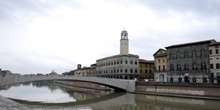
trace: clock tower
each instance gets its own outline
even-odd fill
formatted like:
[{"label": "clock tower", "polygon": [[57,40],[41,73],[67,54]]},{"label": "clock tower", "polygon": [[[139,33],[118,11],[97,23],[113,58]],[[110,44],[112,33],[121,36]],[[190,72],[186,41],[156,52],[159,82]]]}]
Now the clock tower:
[{"label": "clock tower", "polygon": [[129,53],[129,45],[128,32],[125,30],[124,29],[121,33],[120,46],[120,55],[128,55]]}]

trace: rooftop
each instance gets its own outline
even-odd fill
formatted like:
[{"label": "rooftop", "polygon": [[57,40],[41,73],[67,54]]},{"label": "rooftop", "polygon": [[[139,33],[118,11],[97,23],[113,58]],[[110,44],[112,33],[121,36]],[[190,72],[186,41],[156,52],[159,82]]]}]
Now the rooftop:
[{"label": "rooftop", "polygon": [[164,48],[166,48],[166,49],[179,47],[188,46],[195,45],[206,44],[210,44],[215,43],[217,42],[213,39],[209,40],[208,40],[193,42],[187,43],[172,45]]},{"label": "rooftop", "polygon": [[154,60],[149,60],[139,59],[139,62],[142,63],[154,63]]},{"label": "rooftop", "polygon": [[209,45],[212,46],[220,45],[220,42],[217,42],[215,43]]},{"label": "rooftop", "polygon": [[130,54],[126,55],[122,55],[118,54],[120,55],[115,55],[107,57],[100,59],[99,58],[96,62],[103,60],[111,59],[111,58],[124,57],[134,57],[139,58],[139,56],[138,55]]}]

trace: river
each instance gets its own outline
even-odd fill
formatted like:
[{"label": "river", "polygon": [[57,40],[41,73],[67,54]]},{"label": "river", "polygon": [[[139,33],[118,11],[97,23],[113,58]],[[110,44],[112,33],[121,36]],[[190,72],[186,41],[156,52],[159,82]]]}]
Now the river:
[{"label": "river", "polygon": [[125,92],[119,93],[115,93],[111,91],[94,90],[82,88],[71,88],[71,89],[53,82],[49,81],[42,82],[35,82],[20,84],[9,87],[6,89],[0,90],[0,95],[7,97],[33,110],[220,110],[220,101],[208,100],[195,99],[181,98],[172,97],[154,96],[150,95],[130,94]]}]

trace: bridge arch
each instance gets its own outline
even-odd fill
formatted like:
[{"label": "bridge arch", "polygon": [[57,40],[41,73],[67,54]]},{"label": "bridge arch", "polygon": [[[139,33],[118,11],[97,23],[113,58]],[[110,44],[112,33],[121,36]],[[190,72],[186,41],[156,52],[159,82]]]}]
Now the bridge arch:
[{"label": "bridge arch", "polygon": [[0,77],[0,86],[4,86],[14,84],[28,82],[35,81],[52,80],[70,80],[79,81],[90,82],[99,84],[107,86],[115,89],[115,91],[121,91],[134,92],[135,90],[135,80],[131,80],[115,79],[106,78],[96,77],[91,77],[71,76],[67,76],[55,75],[43,76],[45,75],[40,76],[34,75],[36,76],[14,76]]}]

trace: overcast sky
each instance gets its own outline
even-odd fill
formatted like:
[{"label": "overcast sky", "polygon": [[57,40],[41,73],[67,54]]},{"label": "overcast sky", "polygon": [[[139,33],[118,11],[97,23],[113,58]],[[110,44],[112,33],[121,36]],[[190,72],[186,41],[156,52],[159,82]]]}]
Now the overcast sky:
[{"label": "overcast sky", "polygon": [[108,56],[119,54],[120,34],[124,27],[128,31],[130,47],[130,53],[139,55],[140,58],[148,60],[153,60],[153,55],[159,48],[163,48],[170,45],[182,43],[213,39],[220,41],[220,0],[0,0],[0,68],[10,70],[15,73],[25,74],[36,73],[48,73],[54,70],[59,73],[75,69],[77,64],[81,64],[84,66],[89,66],[94,63],[99,59]]}]

